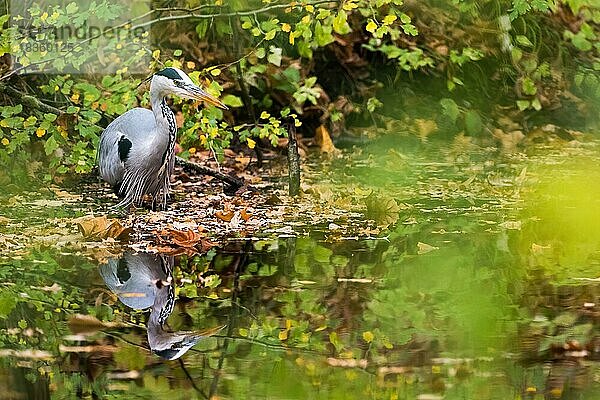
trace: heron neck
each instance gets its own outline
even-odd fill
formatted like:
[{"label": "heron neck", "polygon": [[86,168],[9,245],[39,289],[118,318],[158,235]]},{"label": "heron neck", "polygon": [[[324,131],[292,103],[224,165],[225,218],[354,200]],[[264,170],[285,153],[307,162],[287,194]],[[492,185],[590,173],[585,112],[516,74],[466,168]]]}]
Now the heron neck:
[{"label": "heron neck", "polygon": [[177,130],[175,118],[173,113],[170,109],[166,102],[166,97],[159,94],[151,90],[151,100],[152,110],[154,114],[157,126],[159,133],[165,136],[173,136],[176,134]]}]

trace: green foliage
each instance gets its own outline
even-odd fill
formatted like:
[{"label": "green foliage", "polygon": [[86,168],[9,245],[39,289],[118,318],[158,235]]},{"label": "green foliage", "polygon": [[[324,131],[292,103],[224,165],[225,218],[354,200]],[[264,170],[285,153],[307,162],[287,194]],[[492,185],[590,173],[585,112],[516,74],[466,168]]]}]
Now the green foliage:
[{"label": "green foliage", "polygon": [[[181,19],[195,31],[191,47],[152,49],[145,36],[128,41],[119,36],[65,41],[66,52],[33,51],[34,40],[18,32],[7,14],[0,19],[0,55],[9,54],[19,61],[17,69],[40,73],[53,67],[59,75],[37,79],[19,78],[18,88],[30,87],[32,96],[59,109],[39,107],[26,99],[8,95],[6,105],[0,106],[0,163],[25,166],[25,173],[34,177],[44,164],[44,179],[63,174],[89,172],[93,166],[99,133],[112,119],[135,106],[148,107],[148,95],[135,89],[141,80],[128,74],[133,69],[151,72],[168,65],[190,70],[192,79],[208,88],[213,95],[221,96],[231,110],[225,113],[211,106],[200,110],[176,98],[173,106],[182,112],[184,122],[179,138],[186,157],[200,148],[210,149],[214,156],[221,159],[224,149],[239,142],[250,147],[276,145],[279,138],[286,135],[285,123],[301,126],[304,118],[314,118],[315,110],[327,111],[321,121],[339,128],[349,112],[362,113],[370,120],[377,121],[377,114],[387,111],[375,89],[419,76],[444,80],[447,91],[468,97],[490,86],[513,104],[514,109],[526,114],[556,107],[564,88],[572,83],[571,65],[578,63],[578,71],[600,70],[600,60],[597,23],[600,19],[600,8],[594,1],[506,0],[481,4],[473,0],[443,2],[423,1],[409,6],[398,0],[345,0],[339,3],[317,2],[264,4],[258,1],[230,2],[223,6],[223,16],[207,3],[205,17]],[[120,2],[113,0],[93,1],[87,9],[72,3],[47,9],[34,5],[28,10],[31,28],[82,27],[92,17],[109,24],[124,10]],[[464,123],[472,132],[481,132],[485,111],[469,106],[464,110],[449,102],[450,93],[441,93],[443,113],[455,124]],[[102,76],[70,75],[68,71],[80,71],[89,60],[101,53],[108,72]],[[198,57],[192,49],[207,46],[215,65],[198,70]],[[347,96],[356,106],[338,110],[330,93]],[[578,24],[567,24],[557,20],[564,7],[571,10]],[[354,68],[365,68],[347,89],[343,76]],[[52,29],[43,29],[36,42],[52,43]],[[165,24],[153,19],[154,29],[165,29],[168,37],[178,36]],[[587,93],[592,79],[578,79],[583,91]],[[124,24],[119,28],[129,35],[134,27]],[[10,70],[0,77],[4,85]],[[324,61],[328,68],[317,68]]]}]

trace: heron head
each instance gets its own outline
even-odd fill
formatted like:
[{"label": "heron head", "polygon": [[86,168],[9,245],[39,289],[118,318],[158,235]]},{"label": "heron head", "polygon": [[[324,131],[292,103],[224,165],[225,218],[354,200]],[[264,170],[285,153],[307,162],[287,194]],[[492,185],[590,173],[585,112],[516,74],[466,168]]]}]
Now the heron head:
[{"label": "heron head", "polygon": [[229,108],[219,100],[202,89],[193,82],[190,77],[181,70],[173,67],[168,67],[154,74],[151,84],[151,91],[153,86],[165,94],[174,94],[183,98],[201,101],[211,104],[223,109]]},{"label": "heron head", "polygon": [[189,331],[169,332],[165,331],[162,327],[149,323],[148,328],[148,342],[151,349],[155,354],[164,359],[171,360],[179,358],[200,341],[216,334],[222,330],[225,326],[219,326],[201,331]]}]

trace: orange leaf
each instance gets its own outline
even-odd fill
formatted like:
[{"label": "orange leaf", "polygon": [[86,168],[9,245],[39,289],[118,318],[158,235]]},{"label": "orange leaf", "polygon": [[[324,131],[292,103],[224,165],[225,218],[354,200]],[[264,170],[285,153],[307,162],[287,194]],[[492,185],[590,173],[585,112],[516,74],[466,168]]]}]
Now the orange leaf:
[{"label": "orange leaf", "polygon": [[190,230],[182,231],[174,230],[170,230],[169,232],[171,236],[173,243],[178,246],[183,247],[192,247],[196,245],[201,240],[203,236],[199,232]]},{"label": "orange leaf", "polygon": [[315,142],[320,146],[321,152],[328,153],[333,153],[337,150],[334,145],[327,129],[324,125],[320,125],[316,130],[315,135]]},{"label": "orange leaf", "polygon": [[217,211],[215,214],[216,217],[221,220],[226,222],[230,222],[235,214],[234,211],[229,210],[223,211]]},{"label": "orange leaf", "polygon": [[248,221],[252,216],[252,214],[247,212],[246,208],[245,210],[244,208],[240,213],[241,218],[245,221]]},{"label": "orange leaf", "polygon": [[105,216],[100,217],[84,217],[76,219],[75,221],[81,234],[87,239],[101,239],[112,238],[120,240],[128,240],[134,229],[130,227],[124,228],[118,219],[109,219]]}]

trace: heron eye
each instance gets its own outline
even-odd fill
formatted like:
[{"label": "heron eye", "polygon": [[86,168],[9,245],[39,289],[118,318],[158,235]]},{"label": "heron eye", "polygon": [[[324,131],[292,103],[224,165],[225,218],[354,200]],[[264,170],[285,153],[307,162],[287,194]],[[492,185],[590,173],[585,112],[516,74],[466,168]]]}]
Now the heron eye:
[{"label": "heron eye", "polygon": [[173,80],[174,84],[179,88],[181,88],[185,87],[185,82],[181,80]]}]

